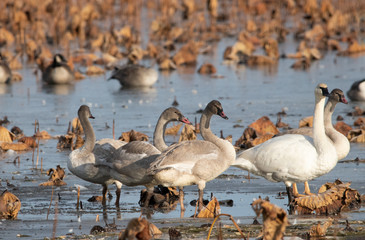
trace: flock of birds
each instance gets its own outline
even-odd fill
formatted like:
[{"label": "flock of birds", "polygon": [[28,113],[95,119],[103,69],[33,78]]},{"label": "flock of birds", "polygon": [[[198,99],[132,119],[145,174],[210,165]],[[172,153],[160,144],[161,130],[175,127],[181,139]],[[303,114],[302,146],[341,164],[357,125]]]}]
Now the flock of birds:
[{"label": "flock of birds", "polygon": [[[171,107],[163,112],[157,122],[153,138],[153,144],[140,141],[127,142],[111,139],[103,139],[96,141],[94,131],[89,119],[93,118],[89,106],[83,105],[78,109],[78,115],[85,134],[85,142],[83,147],[75,150],[70,153],[67,166],[70,171],[80,178],[103,186],[103,200],[105,204],[108,185],[114,183],[117,187],[117,197],[116,204],[119,204],[121,189],[121,185],[133,186],[142,185],[147,188],[147,197],[143,205],[147,207],[155,185],[162,185],[168,187],[177,187],[179,191],[181,210],[185,211],[184,202],[183,186],[197,185],[199,191],[198,210],[203,209],[203,193],[206,183],[216,178],[231,166],[237,167],[263,177],[269,181],[282,182],[287,186],[289,204],[298,194],[295,183],[306,182],[306,194],[311,194],[307,182],[331,171],[340,159],[344,158],[350,152],[350,144],[346,137],[334,129],[331,119],[336,104],[340,102],[347,103],[344,93],[339,89],[334,89],[330,94],[326,84],[321,83],[316,86],[313,128],[292,130],[286,134],[275,137],[261,144],[247,150],[242,150],[237,153],[230,142],[215,135],[210,128],[211,119],[214,114],[228,120],[219,101],[213,100],[207,105],[202,113],[200,121],[200,132],[203,140],[196,140],[184,141],[167,146],[164,140],[164,135],[167,124],[172,121],[179,121],[190,125],[189,121],[177,108]],[[325,106],[325,100],[328,95],[329,99]]]}]

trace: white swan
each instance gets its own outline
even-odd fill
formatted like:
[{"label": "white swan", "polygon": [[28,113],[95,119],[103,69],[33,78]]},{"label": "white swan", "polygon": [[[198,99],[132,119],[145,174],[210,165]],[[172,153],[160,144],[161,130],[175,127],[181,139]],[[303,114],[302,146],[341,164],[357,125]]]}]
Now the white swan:
[{"label": "white swan", "polygon": [[160,184],[168,187],[172,186],[181,187],[189,185],[198,185],[199,193],[199,210],[201,210],[203,198],[203,191],[207,182],[214,179],[224,171],[234,162],[236,154],[233,145],[228,141],[215,136],[210,129],[210,120],[213,114],[219,115],[223,118],[228,119],[224,113],[220,102],[216,100],[212,100],[206,107],[202,114],[200,122],[200,130],[203,140],[184,141],[178,144],[171,146],[160,154],[153,163],[151,167],[148,171],[148,174],[153,177],[155,184]]},{"label": "white swan", "polygon": [[123,87],[149,87],[151,86],[157,81],[158,77],[158,73],[154,68],[146,67],[141,65],[133,64],[128,64],[121,67],[115,67],[110,78],[108,79],[117,79]]},{"label": "white swan", "polygon": [[74,80],[74,74],[70,67],[67,64],[67,62],[63,55],[57,53],[54,57],[53,62],[46,68],[42,74],[42,78],[43,82],[44,82],[51,85],[56,84],[71,84]]},{"label": "white swan", "polygon": [[[342,90],[336,88],[331,91],[324,109],[324,120],[325,132],[327,136],[332,142],[336,150],[338,160],[345,158],[348,154],[350,150],[350,143],[345,135],[339,132],[333,127],[332,120],[332,116],[336,107],[337,103],[341,102],[345,104],[348,103],[346,99]],[[280,135],[289,134],[300,134],[308,136],[313,138],[313,128],[309,127],[303,127],[305,128],[292,129],[285,132]],[[305,181],[305,194],[311,194],[308,183]],[[293,183],[294,192],[297,192],[296,187]]]},{"label": "white swan", "polygon": [[354,82],[351,87],[347,92],[347,96],[353,101],[365,101],[365,79],[362,79],[362,80]]},{"label": "white swan", "polygon": [[106,164],[114,171],[111,171],[111,176],[128,186],[146,185],[148,195],[144,204],[146,206],[153,191],[155,185],[152,181],[152,177],[146,174],[146,172],[150,165],[161,152],[168,147],[165,142],[164,135],[167,124],[172,121],[179,121],[190,125],[190,122],[177,108],[171,107],[164,110],[160,116],[157,122],[154,133],[153,145],[147,142],[141,141],[133,141],[123,146],[116,151],[113,158]]},{"label": "white swan", "polygon": [[[337,163],[337,157],[336,150],[333,144],[327,137],[325,133],[324,122],[324,110],[325,98],[328,94],[327,85],[322,83],[315,88],[315,104],[313,124],[313,139],[307,136],[296,134],[289,134],[273,138],[261,144],[247,150],[239,152],[233,166],[241,168],[274,182],[284,182],[287,188],[288,194],[292,183],[305,182],[323,175],[327,173],[333,169]],[[293,198],[289,193],[289,203]]]},{"label": "white swan", "polygon": [[112,178],[109,173],[110,169],[101,163],[108,160],[114,156],[114,152],[118,148],[125,144],[125,142],[111,139],[103,139],[95,143],[95,134],[88,118],[94,118],[92,115],[88,106],[82,104],[78,111],[78,115],[85,134],[85,142],[82,148],[74,150],[70,153],[67,165],[69,170],[78,177],[86,181],[103,185],[103,204],[106,200],[107,186],[114,183],[117,187],[117,195],[116,204],[119,204],[120,195],[120,191],[122,184],[118,181]]}]

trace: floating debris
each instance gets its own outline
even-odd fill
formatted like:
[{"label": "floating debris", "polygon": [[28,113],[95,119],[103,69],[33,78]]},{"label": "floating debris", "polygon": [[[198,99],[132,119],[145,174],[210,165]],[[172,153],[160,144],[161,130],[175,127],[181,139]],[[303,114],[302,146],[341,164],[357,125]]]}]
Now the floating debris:
[{"label": "floating debris", "polygon": [[19,199],[13,194],[10,192],[6,190],[2,192],[2,193],[0,196],[0,219],[16,219],[19,211],[21,207],[21,203]]},{"label": "floating debris", "polygon": [[65,176],[65,172],[63,168],[60,167],[60,165],[57,165],[56,169],[52,168],[47,171],[47,175],[50,176],[48,181],[43,183],[40,183],[39,186],[60,186],[67,185],[63,180]]},{"label": "floating debris", "polygon": [[163,233],[153,224],[151,223],[146,219],[144,218],[134,218],[129,221],[129,222],[126,229],[124,231],[120,232],[118,240],[127,240],[131,239],[146,240],[152,239],[155,235],[159,235]]},{"label": "floating debris", "polygon": [[149,139],[147,135],[143,133],[135,131],[133,129],[128,132],[123,132],[121,136],[118,139],[122,141],[128,142],[137,141],[148,141],[148,139]]}]

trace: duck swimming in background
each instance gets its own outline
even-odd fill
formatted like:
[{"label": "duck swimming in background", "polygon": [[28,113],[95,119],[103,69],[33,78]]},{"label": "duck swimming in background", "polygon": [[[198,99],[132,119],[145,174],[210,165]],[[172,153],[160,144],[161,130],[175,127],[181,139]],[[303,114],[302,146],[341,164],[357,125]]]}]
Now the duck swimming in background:
[{"label": "duck swimming in background", "polygon": [[157,81],[158,77],[158,72],[153,68],[135,64],[129,64],[119,67],[115,67],[110,78],[107,80],[113,79],[117,79],[123,87],[150,87]]},{"label": "duck swimming in background", "polygon": [[5,58],[0,53],[0,84],[3,83],[10,83],[12,76],[12,72]]},{"label": "duck swimming in background", "polygon": [[331,171],[336,166],[338,159],[336,149],[333,143],[327,136],[325,132],[324,119],[324,113],[325,97],[329,95],[327,85],[322,83],[317,85],[315,89],[315,105],[313,123],[313,138],[299,134],[289,134],[275,137],[261,144],[247,150],[237,153],[237,158],[233,166],[246,170],[252,173],[263,177],[270,181],[277,182],[284,182],[287,188],[289,204],[292,200],[292,195],[290,189],[293,183],[308,181],[321,176]]},{"label": "duck swimming in background", "polygon": [[46,68],[42,74],[42,81],[50,85],[65,84],[69,84],[73,83],[74,79],[74,74],[63,55],[57,53],[54,57],[53,62]]},{"label": "duck swimming in background", "polygon": [[357,81],[353,83],[351,87],[347,92],[347,96],[348,96],[350,100],[355,101],[365,101],[365,79],[362,80],[358,81]]}]

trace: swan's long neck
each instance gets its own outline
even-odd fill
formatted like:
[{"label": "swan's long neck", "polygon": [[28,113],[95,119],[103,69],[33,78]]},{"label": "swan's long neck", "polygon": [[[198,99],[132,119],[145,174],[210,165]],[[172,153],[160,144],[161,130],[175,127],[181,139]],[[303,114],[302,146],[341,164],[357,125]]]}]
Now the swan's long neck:
[{"label": "swan's long neck", "polygon": [[322,150],[322,146],[324,143],[328,143],[328,141],[326,138],[325,130],[324,125],[324,110],[325,98],[318,99],[318,97],[316,97],[316,103],[314,112],[313,125],[313,140],[316,147],[317,151],[321,151]]},{"label": "swan's long neck", "polygon": [[80,122],[83,128],[85,135],[85,142],[83,147],[83,151],[86,151],[91,153],[93,151],[96,139],[95,134],[92,127],[90,122],[86,116],[85,115],[81,115],[80,117],[79,115]]},{"label": "swan's long neck", "polygon": [[337,101],[331,100],[329,100],[326,105],[324,111],[324,118],[325,132],[326,134],[331,140],[336,149],[337,157],[338,155],[338,160],[342,159],[348,155],[350,149],[350,145],[348,139],[341,133],[336,130],[333,126],[332,121],[332,117]]},{"label": "swan's long neck", "polygon": [[217,141],[218,137],[214,134],[212,132],[210,128],[210,122],[212,115],[212,113],[205,110],[206,111],[203,111],[200,121],[200,132],[204,140],[209,141],[214,143]]},{"label": "swan's long neck", "polygon": [[170,121],[167,120],[161,115],[157,122],[153,137],[153,143],[156,148],[161,151],[166,150],[164,149],[168,148],[167,144],[165,142],[164,138],[165,132],[167,125]]}]

